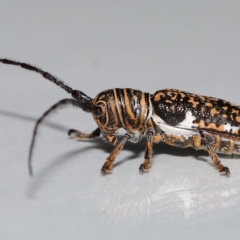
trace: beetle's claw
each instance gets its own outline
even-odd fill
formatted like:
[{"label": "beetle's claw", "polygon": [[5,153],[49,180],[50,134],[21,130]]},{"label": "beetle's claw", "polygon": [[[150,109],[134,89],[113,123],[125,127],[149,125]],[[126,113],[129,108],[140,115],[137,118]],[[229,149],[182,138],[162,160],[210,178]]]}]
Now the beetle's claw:
[{"label": "beetle's claw", "polygon": [[112,162],[108,161],[106,161],[102,167],[101,169],[101,173],[104,175],[107,173],[111,173],[112,167]]},{"label": "beetle's claw", "polygon": [[144,173],[149,171],[149,168],[146,168],[144,164],[144,163],[140,165],[139,170],[140,173]]},{"label": "beetle's claw", "polygon": [[68,134],[68,136],[73,137],[74,137],[80,132],[74,129],[69,129]]},{"label": "beetle's claw", "polygon": [[220,172],[222,174],[226,174],[224,175],[228,176],[230,175],[230,171],[228,167],[223,166],[223,167]]}]

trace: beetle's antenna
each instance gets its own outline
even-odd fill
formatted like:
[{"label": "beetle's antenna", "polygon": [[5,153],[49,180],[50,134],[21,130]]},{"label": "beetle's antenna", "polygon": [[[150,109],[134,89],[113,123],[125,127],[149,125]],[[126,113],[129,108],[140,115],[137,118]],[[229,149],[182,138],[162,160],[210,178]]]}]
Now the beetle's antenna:
[{"label": "beetle's antenna", "polygon": [[73,89],[63,83],[64,82],[60,80],[56,77],[55,77],[49,73],[42,70],[41,69],[28,64],[15,61],[14,61],[7,59],[0,59],[0,62],[7,64],[19,66],[25,69],[32,71],[34,71],[40,74],[45,78],[59,86],[69,93],[71,94],[73,91]]},{"label": "beetle's antenna", "polygon": [[78,90],[74,90],[56,77],[49,73],[29,64],[15,61],[7,59],[0,59],[0,61],[4,64],[14,65],[19,66],[25,69],[36,72],[40,74],[45,78],[54,83],[63,89],[70,94],[75,99],[64,99],[60,101],[54,105],[41,116],[37,121],[34,130],[30,147],[29,153],[28,164],[30,177],[33,174],[31,160],[32,162],[32,155],[38,128],[39,125],[48,114],[60,107],[69,104],[80,108],[87,112],[91,112],[95,111],[95,113],[98,109],[92,105],[92,99],[82,92]]},{"label": "beetle's antenna", "polygon": [[59,86],[72,95],[72,97],[78,101],[80,105],[78,106],[81,108],[85,111],[87,112],[91,112],[92,110],[92,105],[91,101],[92,99],[82,92],[78,90],[74,90],[70,87],[65,84],[64,83],[64,82],[60,80],[56,77],[49,73],[40,69],[40,68],[35,67],[26,63],[25,63],[14,61],[7,59],[0,59],[0,62],[4,63],[2,64],[7,64],[19,66],[25,69],[36,72],[40,74],[45,78]]},{"label": "beetle's antenna", "polygon": [[32,166],[32,158],[33,150],[37,133],[38,127],[41,122],[52,112],[58,108],[61,107],[69,105],[82,108],[81,107],[78,101],[77,101],[73,99],[64,99],[62,100],[61,100],[55,104],[44,113],[37,121],[35,125],[32,137],[29,153],[28,162],[29,173],[31,177],[33,175]]}]

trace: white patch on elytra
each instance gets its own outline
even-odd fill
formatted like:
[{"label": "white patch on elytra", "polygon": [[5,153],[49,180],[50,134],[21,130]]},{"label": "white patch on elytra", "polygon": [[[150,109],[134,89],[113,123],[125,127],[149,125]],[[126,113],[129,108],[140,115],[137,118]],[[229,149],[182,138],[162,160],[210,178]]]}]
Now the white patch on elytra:
[{"label": "white patch on elytra", "polygon": [[239,127],[233,126],[232,127],[230,123],[228,123],[224,125],[224,131],[226,131],[230,133],[231,129],[233,133],[234,132],[235,132],[239,130]]},{"label": "white patch on elytra", "polygon": [[187,111],[185,117],[186,118],[175,127],[178,127],[190,129],[193,127],[193,121],[196,120],[196,117],[192,115],[192,112],[191,111]]},{"label": "white patch on elytra", "polygon": [[165,122],[165,121],[155,114],[152,115],[153,120],[157,126],[166,134],[168,135],[183,136],[186,140],[194,135],[199,134],[194,127],[193,122],[196,118],[196,116],[195,118],[189,110],[187,113],[186,111],[185,119],[177,125],[175,126],[171,126]]}]

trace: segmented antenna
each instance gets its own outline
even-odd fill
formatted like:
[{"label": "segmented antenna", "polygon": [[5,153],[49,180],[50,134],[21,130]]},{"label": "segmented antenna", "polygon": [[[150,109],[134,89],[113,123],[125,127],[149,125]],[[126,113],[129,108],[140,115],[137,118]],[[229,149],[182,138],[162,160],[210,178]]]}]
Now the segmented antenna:
[{"label": "segmented antenna", "polygon": [[14,65],[19,66],[25,69],[36,72],[40,74],[45,78],[54,83],[62,88],[67,92],[71,94],[73,98],[77,100],[80,104],[82,109],[87,112],[90,112],[92,109],[92,105],[91,101],[92,99],[84,93],[78,90],[74,90],[70,87],[63,83],[64,82],[60,80],[49,73],[42,70],[41,69],[25,63],[14,61],[7,59],[0,59],[0,63],[1,62],[4,64]]},{"label": "segmented antenna", "polygon": [[4,63],[2,64],[7,64],[19,66],[25,69],[36,72],[40,74],[45,78],[59,86],[69,93],[71,94],[73,91],[74,90],[70,87],[64,84],[63,81],[60,80],[56,77],[55,77],[49,73],[42,70],[41,69],[28,64],[15,61],[14,61],[7,59],[0,59],[0,62]]},{"label": "segmented antenna", "polygon": [[33,150],[37,133],[38,127],[41,122],[52,112],[56,110],[58,108],[63,107],[69,105],[75,106],[76,107],[80,107],[79,104],[79,102],[73,99],[65,99],[61,100],[55,104],[44,113],[37,121],[35,125],[33,133],[30,147],[29,152],[28,163],[29,173],[31,177],[33,175],[32,166],[32,158]]},{"label": "segmented antenna", "polygon": [[70,87],[65,84],[60,80],[49,73],[42,70],[41,69],[28,64],[10,60],[8,59],[0,59],[0,61],[4,64],[14,65],[19,66],[25,69],[36,72],[40,74],[45,78],[54,83],[63,89],[67,92],[71,94],[74,99],[64,99],[60,101],[54,105],[49,109],[37,120],[32,137],[32,139],[29,152],[28,165],[29,169],[29,173],[32,177],[32,163],[31,165],[32,159],[33,148],[34,146],[38,127],[45,117],[58,108],[63,106],[70,105],[78,107],[87,112],[96,111],[94,106],[92,104],[92,99],[82,92],[78,90],[74,90]]}]

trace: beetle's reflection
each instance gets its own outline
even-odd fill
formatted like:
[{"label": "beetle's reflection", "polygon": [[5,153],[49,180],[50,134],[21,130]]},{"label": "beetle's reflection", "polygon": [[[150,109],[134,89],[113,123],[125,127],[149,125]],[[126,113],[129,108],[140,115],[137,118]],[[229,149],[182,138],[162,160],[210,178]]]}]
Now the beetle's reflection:
[{"label": "beetle's reflection", "polygon": [[[173,228],[176,223],[189,225],[198,222],[215,220],[220,218],[239,213],[240,209],[240,178],[238,173],[240,169],[239,160],[224,160],[229,166],[232,171],[231,177],[222,176],[215,171],[213,167],[206,161],[198,161],[192,157],[175,157],[163,154],[154,157],[154,163],[149,173],[141,175],[136,172],[131,166],[135,165],[132,160],[128,162],[130,170],[123,172],[115,169],[114,173],[101,179],[88,191],[88,198],[96,198],[96,205],[100,220],[112,224],[134,225],[148,221],[149,224],[164,224]],[[200,159],[207,160],[206,155]]]}]

